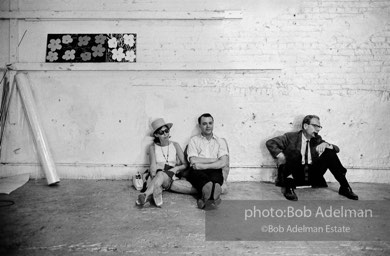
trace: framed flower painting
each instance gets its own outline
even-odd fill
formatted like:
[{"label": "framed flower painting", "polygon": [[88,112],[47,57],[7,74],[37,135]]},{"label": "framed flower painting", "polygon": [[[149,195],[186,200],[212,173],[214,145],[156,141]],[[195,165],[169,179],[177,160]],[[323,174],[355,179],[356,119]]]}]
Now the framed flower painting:
[{"label": "framed flower painting", "polygon": [[48,34],[46,49],[46,62],[58,63],[69,62],[136,62],[136,40],[137,42],[136,34],[132,33],[126,33],[124,34]]}]

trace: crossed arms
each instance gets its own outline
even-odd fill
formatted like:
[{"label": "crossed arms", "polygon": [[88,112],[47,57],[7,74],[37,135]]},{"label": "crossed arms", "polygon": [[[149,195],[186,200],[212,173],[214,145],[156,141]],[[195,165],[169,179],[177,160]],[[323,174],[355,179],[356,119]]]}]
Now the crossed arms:
[{"label": "crossed arms", "polygon": [[227,143],[225,139],[218,139],[219,144],[220,146],[217,157],[209,157],[199,156],[197,148],[193,140],[191,140],[188,146],[188,151],[190,167],[191,167],[195,170],[221,169],[223,176],[225,182],[229,173],[229,155],[228,150]]},{"label": "crossed arms", "polygon": [[194,169],[198,170],[211,169],[220,169],[228,165],[228,159],[229,161],[228,155],[224,155],[219,158],[211,158],[195,157],[197,156],[190,157],[190,166]]}]

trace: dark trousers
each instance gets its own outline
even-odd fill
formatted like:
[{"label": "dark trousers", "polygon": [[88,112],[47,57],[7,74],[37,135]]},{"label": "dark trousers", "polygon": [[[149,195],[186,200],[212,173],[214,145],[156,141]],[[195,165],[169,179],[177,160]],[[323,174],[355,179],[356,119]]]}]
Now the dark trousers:
[{"label": "dark trousers", "polygon": [[329,169],[335,178],[340,184],[340,186],[349,186],[348,182],[345,176],[347,171],[343,166],[340,161],[335,151],[330,149],[326,149],[317,160],[313,162],[313,164],[309,166],[308,174],[309,180],[305,182],[304,166],[300,163],[287,163],[279,166],[278,171],[278,177],[276,185],[284,187],[289,184],[286,184],[286,180],[289,175],[292,175],[294,180],[294,185],[299,186],[305,185],[320,186],[327,186],[325,180],[323,176],[328,169]]},{"label": "dark trousers", "polygon": [[223,184],[223,180],[222,169],[213,169],[199,170],[195,170],[191,168],[189,173],[187,177],[187,180],[196,188],[200,195],[202,193],[202,189],[205,184],[209,182],[217,183],[221,185]]}]

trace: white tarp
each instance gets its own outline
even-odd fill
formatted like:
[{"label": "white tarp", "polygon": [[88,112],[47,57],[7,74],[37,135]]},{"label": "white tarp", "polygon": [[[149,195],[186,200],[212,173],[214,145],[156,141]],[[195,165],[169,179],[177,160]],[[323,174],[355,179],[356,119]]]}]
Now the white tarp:
[{"label": "white tarp", "polygon": [[19,175],[2,178],[0,178],[0,194],[9,194],[13,191],[22,186],[29,180],[29,174],[21,174]]}]

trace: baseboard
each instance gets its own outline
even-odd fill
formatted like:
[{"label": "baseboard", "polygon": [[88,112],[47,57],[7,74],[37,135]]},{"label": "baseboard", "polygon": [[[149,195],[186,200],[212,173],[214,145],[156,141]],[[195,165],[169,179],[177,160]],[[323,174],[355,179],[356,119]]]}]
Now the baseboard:
[{"label": "baseboard", "polygon": [[[145,165],[107,164],[56,164],[56,170],[60,179],[96,179],[129,180],[137,171],[142,172],[149,167]],[[274,182],[276,175],[276,167],[231,167],[228,179],[229,182],[252,181]],[[383,183],[390,184],[390,169],[374,169],[354,168],[350,167],[348,170],[347,177],[348,181],[353,182]],[[44,178],[45,176],[39,164],[14,164],[3,163],[1,166],[0,177],[7,177],[20,174],[29,173],[30,175],[30,179],[35,179]],[[325,179],[331,182],[335,182],[335,179],[329,171],[325,175]]]}]

